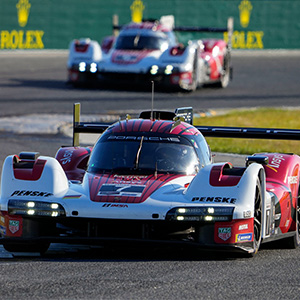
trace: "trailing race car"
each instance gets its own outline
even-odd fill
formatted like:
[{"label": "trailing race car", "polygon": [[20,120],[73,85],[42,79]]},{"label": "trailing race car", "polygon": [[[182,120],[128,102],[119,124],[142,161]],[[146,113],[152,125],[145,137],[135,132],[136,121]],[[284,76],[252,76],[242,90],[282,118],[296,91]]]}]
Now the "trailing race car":
[{"label": "trailing race car", "polygon": [[[299,243],[299,185],[300,157],[293,154],[265,153],[248,156],[245,166],[235,167],[229,162],[213,163],[210,150],[203,135],[233,137],[299,139],[300,130],[244,128],[196,127],[192,125],[192,110],[188,108],[177,109],[175,113],[155,111],[142,112],[139,119],[126,119],[110,125],[98,123],[83,123],[79,121],[80,107],[76,104],[75,109],[73,146],[59,149],[55,158],[25,152],[7,157],[3,166],[1,188],[1,214],[0,218],[1,242],[8,251],[32,251],[45,252],[51,242],[60,243],[106,244],[131,243],[177,244],[181,246],[190,246],[243,252],[247,255],[255,255],[262,243],[282,239],[288,247],[297,247]],[[93,147],[79,147],[79,134],[84,132],[103,133]]]},{"label": "trailing race car", "polygon": [[70,45],[68,63],[68,81],[74,85],[99,82],[117,84],[130,84],[135,86],[144,85],[154,80],[157,87],[172,88],[190,91],[205,84],[213,84],[218,87],[224,88],[228,85],[231,74],[231,45],[220,39],[190,40],[186,46],[177,42],[174,31],[193,32],[223,32],[228,31],[229,41],[233,30],[233,21],[230,17],[227,28],[179,27],[174,27],[174,16],[164,16],[158,21],[145,21],[141,23],[131,23],[121,27],[116,25],[115,28],[122,29],[117,37],[111,36],[104,39],[101,46],[95,41],[88,39],[73,40]]}]

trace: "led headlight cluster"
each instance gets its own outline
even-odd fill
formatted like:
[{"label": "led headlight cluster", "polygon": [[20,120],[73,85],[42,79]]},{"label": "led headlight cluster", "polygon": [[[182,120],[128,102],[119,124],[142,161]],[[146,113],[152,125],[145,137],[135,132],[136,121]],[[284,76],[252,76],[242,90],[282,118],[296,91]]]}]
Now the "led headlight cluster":
[{"label": "led headlight cluster", "polygon": [[166,220],[171,221],[185,221],[208,222],[227,221],[231,221],[233,215],[234,207],[179,207],[171,209],[167,214]]},{"label": "led headlight cluster", "polygon": [[85,72],[88,71],[92,73],[96,73],[97,71],[97,64],[93,62],[94,63],[88,64],[84,62],[80,62],[78,66],[78,70],[81,72]]},{"label": "led headlight cluster", "polygon": [[162,73],[162,71],[165,75],[169,75],[173,73],[174,69],[175,68],[171,65],[167,65],[166,67],[160,67],[156,65],[152,65],[152,67],[150,69],[150,74],[153,75],[157,75],[158,73]]},{"label": "led headlight cluster", "polygon": [[8,213],[12,215],[35,216],[57,217],[64,216],[66,215],[64,209],[61,204],[48,202],[38,201],[15,200],[9,200],[8,205]]}]

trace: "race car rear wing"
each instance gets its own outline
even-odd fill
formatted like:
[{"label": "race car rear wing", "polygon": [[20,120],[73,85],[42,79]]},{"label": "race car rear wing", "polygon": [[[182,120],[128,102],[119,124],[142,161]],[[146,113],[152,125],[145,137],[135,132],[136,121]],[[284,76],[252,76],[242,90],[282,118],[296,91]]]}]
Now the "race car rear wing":
[{"label": "race car rear wing", "polygon": [[[231,16],[227,21],[227,27],[220,28],[216,27],[207,27],[187,26],[183,26],[173,27],[172,29],[173,31],[184,32],[210,32],[215,33],[232,32],[233,30],[233,19]],[[119,25],[118,22],[118,18],[115,14],[113,17],[113,30],[118,30],[122,29],[125,25]],[[149,21],[154,22],[153,18]],[[148,20],[144,20],[142,21],[146,21]]]},{"label": "race car rear wing", "polygon": [[[80,142],[79,141],[79,133],[91,133],[100,134],[104,132],[112,123],[90,122],[80,122],[80,115],[81,107],[80,103],[75,103],[73,107],[73,147],[79,146]],[[193,125],[193,109],[190,107],[185,107],[181,108],[176,108],[175,112],[163,111],[144,111],[140,113],[139,118],[148,119],[152,118],[155,119],[172,120],[177,118],[189,123]]]},{"label": "race car rear wing", "polygon": [[174,27],[174,29],[172,30],[179,32],[201,32],[218,33],[222,33],[227,32],[228,36],[228,40],[227,42],[228,46],[228,50],[231,51],[232,45],[232,38],[234,26],[234,21],[233,17],[229,17],[227,20],[227,28],[205,27],[194,27],[184,26]]},{"label": "race car rear wing", "polygon": [[204,32],[221,33],[226,32],[230,33],[230,36],[232,36],[233,28],[233,17],[229,17],[227,21],[227,28],[205,27],[188,26],[184,26],[174,27],[174,29],[172,30],[179,32]]},{"label": "race car rear wing", "polygon": [[[158,22],[162,22],[162,20],[167,20],[168,26],[172,28],[173,31],[182,32],[200,32],[219,33],[223,33],[227,32],[227,39],[226,37],[228,47],[228,51],[231,52],[232,46],[232,38],[234,26],[234,21],[233,17],[229,17],[227,20],[227,27],[220,28],[216,27],[208,27],[186,26],[174,26],[174,16],[162,16],[160,20],[155,20]],[[115,37],[118,36],[119,32],[125,25],[119,25],[119,20],[118,15],[113,15],[113,34]],[[169,25],[172,24],[169,19],[172,19],[173,17],[173,25]],[[154,19],[149,21],[154,22]],[[144,20],[142,21],[146,21],[148,20]]]},{"label": "race car rear wing", "polygon": [[[219,33],[228,32],[232,32],[233,30],[233,17],[229,17],[227,21],[227,29],[226,27],[222,28],[212,27],[207,27],[187,26],[180,26],[176,27],[172,26],[172,30],[174,31],[183,32],[212,32]],[[113,15],[113,30],[118,30],[122,29],[122,28],[127,25],[119,25],[119,22],[118,15]],[[143,22],[147,21],[152,22],[160,22],[160,20],[148,19],[150,20],[143,20]],[[165,17],[171,17],[169,16],[164,16],[160,19],[162,19]]]},{"label": "race car rear wing", "polygon": [[[182,32],[204,32],[217,33],[221,33],[228,32],[228,43],[231,49],[231,43],[233,31],[234,22],[233,17],[229,17],[227,21],[227,27],[220,28],[214,27],[207,27],[187,26],[180,26],[176,27],[171,26],[173,31]],[[118,15],[113,15],[113,32],[114,36],[117,36],[119,31],[125,25],[119,25],[119,20]],[[173,23],[174,21],[174,17],[172,16],[163,16],[162,15],[161,20],[165,18],[165,19],[169,21],[170,17],[173,17]],[[154,22],[155,20],[152,19],[148,21]],[[159,19],[155,21],[159,22]],[[146,21],[148,20],[144,20],[142,21]]]},{"label": "race car rear wing", "polygon": [[[295,140],[300,140],[300,129],[283,129],[271,128],[237,127],[209,126],[195,126],[204,136],[208,137],[231,138],[263,139]],[[80,122],[80,103],[75,103],[73,111],[73,146],[79,146],[79,133],[90,133],[101,134],[113,123],[89,122]],[[177,108],[175,112],[157,111],[145,111],[140,114],[140,118],[148,119],[151,118],[169,120],[179,119],[188,123],[193,124],[193,109],[190,107],[184,107],[182,108]]]},{"label": "race car rear wing", "polygon": [[82,133],[91,133],[100,134],[104,132],[111,124],[106,123],[92,122],[80,122],[81,107],[80,103],[74,103],[73,110],[73,146],[76,147],[80,145],[79,138],[79,134]]},{"label": "race car rear wing", "polygon": [[233,127],[229,127],[207,126],[194,126],[205,136],[211,137],[228,138],[236,138],[259,139],[268,139],[291,140],[300,140],[300,130],[296,129],[287,129],[267,128],[263,128]]}]

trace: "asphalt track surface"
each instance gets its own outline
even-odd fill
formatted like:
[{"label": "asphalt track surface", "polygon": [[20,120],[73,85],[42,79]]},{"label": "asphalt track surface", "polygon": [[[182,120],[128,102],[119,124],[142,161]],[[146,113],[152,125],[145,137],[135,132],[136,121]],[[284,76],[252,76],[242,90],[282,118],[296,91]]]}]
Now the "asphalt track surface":
[{"label": "asphalt track surface", "polygon": [[[291,250],[276,246],[261,249],[253,259],[236,256],[177,249],[103,249],[78,246],[52,245],[45,257],[34,256],[13,256],[0,248],[0,297],[10,299],[203,299],[298,299],[300,290],[300,249]],[[64,113],[71,114],[73,102],[81,102],[83,114],[91,114],[97,112],[125,111],[135,109],[149,109],[151,105],[151,95],[148,91],[88,89],[74,89],[66,84],[66,53],[56,52],[46,54],[0,53],[0,118],[6,116],[19,116],[34,113],[44,113],[51,114]],[[207,88],[199,90],[192,94],[164,93],[159,92],[155,94],[155,109],[173,109],[179,106],[192,106],[196,109],[220,109],[263,106],[285,106],[298,107],[300,96],[299,80],[300,74],[300,54],[296,53],[263,54],[247,55],[238,53],[233,56],[234,78],[227,90],[218,90]],[[70,138],[60,135],[16,135],[9,132],[0,132],[0,157],[1,165],[6,155],[19,152],[23,150],[38,151],[45,155],[54,155],[59,146],[71,143]]]}]

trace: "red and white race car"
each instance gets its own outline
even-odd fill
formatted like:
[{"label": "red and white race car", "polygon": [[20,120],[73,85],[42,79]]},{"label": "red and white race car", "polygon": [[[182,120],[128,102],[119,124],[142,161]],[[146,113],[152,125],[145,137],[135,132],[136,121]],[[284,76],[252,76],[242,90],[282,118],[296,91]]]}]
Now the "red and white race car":
[{"label": "red and white race car", "polygon": [[[299,226],[300,216],[299,184],[300,166],[300,157],[293,154],[265,153],[248,156],[245,166],[235,167],[229,162],[213,163],[210,151],[203,135],[228,137],[292,139],[300,139],[300,130],[246,128],[196,127],[192,125],[192,110],[185,108],[173,112],[145,111],[136,119],[126,119],[112,124],[82,123],[76,113],[74,125],[74,146],[60,148],[55,158],[28,153],[7,156],[2,169],[0,205],[0,241],[6,250],[14,252],[34,251],[45,252],[51,243],[115,244],[172,245],[239,251],[251,256],[256,253],[262,243],[283,239],[285,247],[297,247],[300,242]],[[93,148],[77,146],[79,132],[103,133]],[[77,104],[75,112],[80,112]]]},{"label": "red and white race car", "polygon": [[95,41],[88,39],[73,40],[70,45],[68,63],[68,81],[75,85],[87,83],[102,82],[109,84],[128,84],[136,86],[144,85],[152,81],[156,82],[156,86],[191,91],[205,84],[213,84],[218,87],[224,88],[228,85],[231,75],[231,47],[223,39],[214,39],[192,40],[185,45],[178,43],[175,35],[175,31],[188,32],[221,32],[228,31],[229,41],[233,28],[233,22],[231,17],[228,22],[228,28],[178,27],[174,27],[174,16],[164,16],[158,21],[145,21],[141,23],[133,23],[123,26],[114,26],[121,29],[119,35],[105,38],[101,46]]}]

